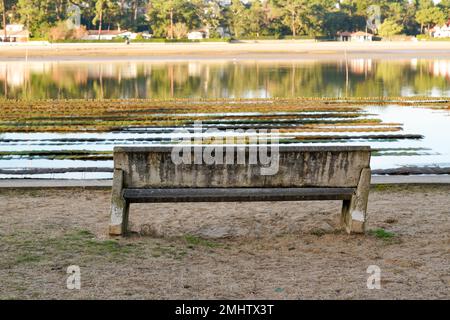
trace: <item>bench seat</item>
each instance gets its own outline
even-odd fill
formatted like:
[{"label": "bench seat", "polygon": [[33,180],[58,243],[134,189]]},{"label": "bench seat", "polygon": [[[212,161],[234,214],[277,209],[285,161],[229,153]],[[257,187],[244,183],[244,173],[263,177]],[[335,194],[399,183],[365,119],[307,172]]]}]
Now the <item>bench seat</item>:
[{"label": "bench seat", "polygon": [[[114,147],[114,172],[112,189],[109,234],[113,236],[126,235],[128,228],[130,203],[211,202],[293,201],[328,200],[342,200],[340,225],[348,233],[364,233],[367,214],[367,207],[371,175],[370,166],[371,149],[367,146],[302,146],[280,145],[271,143],[269,149],[250,144],[245,146],[229,145],[222,152],[214,149],[214,160],[208,146],[184,145],[181,158],[177,145],[138,147]],[[269,153],[271,157],[269,163],[266,161]]]},{"label": "bench seat", "polygon": [[256,201],[294,201],[317,200],[350,200],[356,191],[356,188],[322,188],[317,187],[313,188],[176,188],[166,189],[162,188],[142,189],[129,188],[123,190],[123,197],[128,201],[132,203],[148,203],[181,202],[223,202]]}]

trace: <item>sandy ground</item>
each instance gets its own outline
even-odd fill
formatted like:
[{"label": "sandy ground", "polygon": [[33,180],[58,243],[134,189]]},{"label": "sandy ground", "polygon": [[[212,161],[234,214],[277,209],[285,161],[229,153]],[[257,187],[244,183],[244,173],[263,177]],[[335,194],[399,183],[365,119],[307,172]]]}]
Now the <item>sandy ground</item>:
[{"label": "sandy ground", "polygon": [[0,60],[61,60],[114,59],[122,60],[137,59],[141,60],[152,59],[166,60],[175,59],[261,59],[312,59],[316,60],[323,59],[333,59],[342,58],[346,55],[351,58],[355,57],[392,59],[401,58],[441,58],[450,57],[450,41],[413,42],[409,41],[358,43],[300,41],[290,40],[279,40],[277,41],[250,41],[235,43],[216,42],[212,43],[135,43],[128,45],[120,43],[50,44],[26,44],[0,45]]},{"label": "sandy ground", "polygon": [[[433,298],[450,299],[450,186],[379,186],[372,188],[369,203],[369,230],[381,228],[393,234],[391,238],[369,232],[365,235],[347,235],[336,229],[340,202],[219,203],[131,205],[132,236],[124,239],[109,239],[106,235],[110,194],[108,189],[0,189],[0,298],[152,298],[156,299],[177,298],[263,298],[286,299],[330,298],[347,299],[363,298],[376,299]],[[78,265],[81,269],[81,290],[67,290],[66,285],[66,270],[69,265]],[[369,265],[378,265],[381,269],[381,290],[368,290],[366,284],[368,275],[366,271]]]}]

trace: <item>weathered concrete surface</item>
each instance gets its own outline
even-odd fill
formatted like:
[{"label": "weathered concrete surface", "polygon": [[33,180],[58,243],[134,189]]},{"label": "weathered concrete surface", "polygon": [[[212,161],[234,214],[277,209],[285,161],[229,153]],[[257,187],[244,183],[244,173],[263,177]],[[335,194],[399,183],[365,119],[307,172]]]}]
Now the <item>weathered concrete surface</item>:
[{"label": "weathered concrete surface", "polygon": [[[234,164],[230,165],[224,164],[182,164],[176,165],[171,158],[172,147],[116,147],[114,151],[114,168],[124,170],[124,188],[131,188],[198,187],[357,187],[361,170],[368,167],[370,162],[370,147],[279,147],[278,171],[273,175],[260,175],[261,165],[237,164],[237,150],[234,154],[235,158]],[[246,148],[246,159],[248,159],[248,148]]]},{"label": "weathered concrete surface", "polygon": [[[0,188],[75,188],[111,188],[112,184],[112,179],[81,179],[77,180],[65,179],[0,179]],[[450,175],[429,175],[393,176],[380,176],[372,175],[371,181],[371,185],[389,184],[392,185],[412,184],[421,185],[423,184],[428,185],[446,185],[450,184]]]},{"label": "weathered concrete surface", "polygon": [[[347,232],[364,232],[368,195],[370,187],[370,147],[305,147],[277,146],[271,150],[270,162],[276,162],[276,170],[270,175],[263,175],[261,159],[253,158],[260,150],[254,144],[243,147],[229,146],[223,150],[223,146],[219,146],[220,158],[208,163],[202,156],[211,146],[188,147],[183,152],[183,161],[177,162],[173,156],[174,147],[115,147],[114,152],[114,179],[112,193],[110,235],[120,235],[126,232],[129,206],[129,201],[142,202],[159,190],[164,201],[193,201],[204,200],[190,195],[196,192],[194,188],[218,188],[223,195],[204,196],[215,201],[226,201],[224,190],[237,191],[241,188],[262,188],[270,191],[271,195],[258,196],[259,191],[248,196],[249,201],[263,201],[273,199],[280,199],[293,201],[310,199],[325,192],[326,187],[340,190],[356,188],[344,201],[342,212],[342,223]],[[281,189],[296,188],[309,189],[317,194],[302,198],[299,191],[297,196],[284,196],[277,198],[274,193],[281,193]],[[177,190],[176,195],[171,194],[167,195],[165,189]],[[239,197],[232,193],[230,199],[234,201]],[[123,190],[130,193],[128,197],[124,196]],[[183,195],[177,194],[182,191]]]},{"label": "weathered concrete surface", "polygon": [[114,172],[112,191],[111,200],[110,218],[109,233],[111,235],[120,235],[125,233],[127,229],[128,224],[128,220],[129,204],[122,196],[123,184],[123,171],[119,169],[115,169]]},{"label": "weathered concrete surface", "polygon": [[367,209],[368,199],[370,188],[370,178],[371,180],[370,168],[364,168],[361,172],[360,178],[356,192],[350,200],[344,200],[343,203],[341,218],[341,223],[347,232],[348,233],[356,232],[357,233],[364,233],[365,229],[365,225],[367,213]]}]

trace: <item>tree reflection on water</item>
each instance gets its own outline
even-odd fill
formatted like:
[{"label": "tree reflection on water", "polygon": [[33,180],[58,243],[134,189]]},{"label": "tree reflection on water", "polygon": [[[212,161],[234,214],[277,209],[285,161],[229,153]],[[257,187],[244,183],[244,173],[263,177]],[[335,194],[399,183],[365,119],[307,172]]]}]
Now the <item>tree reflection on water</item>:
[{"label": "tree reflection on water", "polygon": [[248,61],[218,60],[194,61],[100,62],[38,62],[0,62],[0,96],[19,99],[99,98],[230,98],[309,97],[313,96],[322,97],[356,97],[429,95],[448,96],[450,88],[450,60],[392,60],[350,59],[330,62],[310,60],[296,61],[268,61],[262,60]]}]

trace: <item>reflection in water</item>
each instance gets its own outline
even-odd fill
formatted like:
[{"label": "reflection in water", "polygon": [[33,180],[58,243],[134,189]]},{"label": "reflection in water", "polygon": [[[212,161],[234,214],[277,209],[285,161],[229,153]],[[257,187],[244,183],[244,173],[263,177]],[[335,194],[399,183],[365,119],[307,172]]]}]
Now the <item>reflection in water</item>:
[{"label": "reflection in water", "polygon": [[349,62],[350,68],[350,72],[356,74],[362,74],[366,76],[371,73],[372,73],[372,59],[351,59]]},{"label": "reflection in water", "polygon": [[438,61],[433,61],[432,68],[432,74],[437,77],[444,77],[448,80],[450,80],[450,61],[446,60],[436,60]]},{"label": "reflection in water", "polygon": [[336,97],[345,96],[380,96],[431,95],[448,96],[450,92],[450,60],[419,60],[415,59],[398,61],[363,59],[351,59],[331,62],[309,60],[301,61],[225,61],[117,62],[0,62],[0,96],[11,98],[90,98],[169,98],[173,97],[188,98],[230,98],[320,96]]}]

